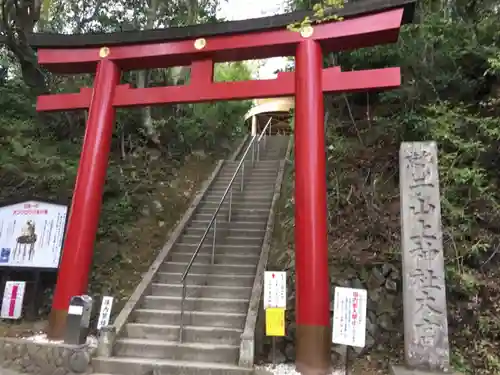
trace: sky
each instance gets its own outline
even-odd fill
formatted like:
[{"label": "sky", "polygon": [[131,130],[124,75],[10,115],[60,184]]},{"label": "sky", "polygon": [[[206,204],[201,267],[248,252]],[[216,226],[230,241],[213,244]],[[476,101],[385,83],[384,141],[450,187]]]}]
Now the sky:
[{"label": "sky", "polygon": [[[217,13],[217,16],[229,20],[239,20],[263,17],[285,12],[284,6],[285,0],[222,0]],[[266,59],[264,65],[258,70],[258,78],[263,79],[270,79],[275,77],[274,71],[285,66],[285,59],[281,58],[274,58],[270,59]]]}]

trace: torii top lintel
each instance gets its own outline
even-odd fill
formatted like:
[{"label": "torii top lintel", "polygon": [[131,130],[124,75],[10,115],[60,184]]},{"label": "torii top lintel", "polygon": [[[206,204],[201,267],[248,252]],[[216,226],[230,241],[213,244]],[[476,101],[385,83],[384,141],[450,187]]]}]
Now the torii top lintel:
[{"label": "torii top lintel", "polygon": [[[365,47],[397,41],[401,24],[407,21],[415,0],[366,0],[344,7],[342,15],[349,15],[342,21],[315,25],[308,35],[287,30],[284,26],[246,33],[224,33],[203,38],[187,38],[167,41],[163,40],[138,44],[98,44],[79,47],[76,41],[72,48],[49,48],[38,40],[38,59],[40,64],[55,73],[94,73],[99,65],[111,63],[120,70],[129,70],[191,65],[191,81],[188,85],[144,88],[133,88],[128,85],[119,85],[113,89],[112,106],[117,107],[146,106],[151,105],[278,97],[295,95],[295,72],[281,72],[275,80],[254,80],[231,82],[213,82],[214,62],[232,61],[294,55],[297,47],[305,38],[313,39],[321,45],[324,52]],[[401,81],[400,68],[391,68],[346,72],[342,72],[340,67],[322,69],[322,88],[325,93],[364,91],[374,89],[390,89],[398,87]],[[43,95],[38,97],[37,111],[53,111],[83,109],[90,108],[93,89],[83,88],[79,93],[69,94]],[[370,11],[358,16],[352,9],[364,4],[371,4]],[[105,35],[113,34],[104,34],[99,36],[102,42]],[[373,4],[378,4],[378,9]]]},{"label": "torii top lintel", "polygon": [[[29,36],[29,42],[32,47],[38,49],[38,62],[53,73],[95,73],[97,62],[103,57],[98,53],[102,47],[109,47],[109,53],[106,57],[116,62],[122,70],[131,70],[190,65],[194,61],[209,58],[214,62],[235,61],[294,55],[296,45],[303,38],[300,34],[286,29],[286,25],[302,19],[308,13],[302,12],[296,12],[283,15],[249,20],[200,25],[188,27],[102,34],[65,35],[57,34],[33,34]],[[365,0],[346,4],[337,14],[346,20],[339,22],[328,22],[314,26],[314,33],[309,37],[320,42],[325,52],[359,48],[397,41],[401,24],[411,22],[416,0]],[[202,48],[196,48],[194,41],[199,38],[204,38]]]}]

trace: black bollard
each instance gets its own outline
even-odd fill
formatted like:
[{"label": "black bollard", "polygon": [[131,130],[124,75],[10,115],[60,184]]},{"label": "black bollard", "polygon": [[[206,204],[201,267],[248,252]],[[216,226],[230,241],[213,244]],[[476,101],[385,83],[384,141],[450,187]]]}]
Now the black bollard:
[{"label": "black bollard", "polygon": [[71,298],[66,324],[66,329],[64,343],[70,345],[81,345],[85,344],[89,332],[90,322],[90,318],[92,310],[92,297],[85,295],[80,296],[75,296]]}]

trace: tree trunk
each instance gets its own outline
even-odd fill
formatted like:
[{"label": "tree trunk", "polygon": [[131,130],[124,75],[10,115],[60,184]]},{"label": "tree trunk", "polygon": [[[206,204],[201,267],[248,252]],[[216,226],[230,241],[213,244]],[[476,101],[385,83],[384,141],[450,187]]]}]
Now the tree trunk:
[{"label": "tree trunk", "polygon": [[[185,0],[188,12],[187,25],[191,25],[197,23],[198,9],[198,0]],[[173,68],[172,73],[175,84],[184,83],[187,81],[188,76],[190,72],[190,67],[184,67]]]},{"label": "tree trunk", "polygon": [[32,32],[40,18],[41,5],[40,1],[25,2],[21,2],[14,0],[0,0],[0,5],[1,9],[0,30],[5,36],[5,43],[8,48],[15,56],[20,64],[23,80],[27,86],[31,88],[37,95],[48,92],[44,74],[38,64],[35,52],[29,45],[27,41],[27,35]]},{"label": "tree trunk", "polygon": [[[146,131],[148,136],[156,145],[160,145],[160,141],[158,133],[154,127],[151,111],[151,107],[145,107],[141,109],[142,126]],[[156,16],[159,4],[159,0],[151,0],[151,3],[147,13],[146,29],[152,29],[156,20]],[[136,80],[137,88],[146,88],[148,84],[149,72],[148,70],[138,71]]]}]

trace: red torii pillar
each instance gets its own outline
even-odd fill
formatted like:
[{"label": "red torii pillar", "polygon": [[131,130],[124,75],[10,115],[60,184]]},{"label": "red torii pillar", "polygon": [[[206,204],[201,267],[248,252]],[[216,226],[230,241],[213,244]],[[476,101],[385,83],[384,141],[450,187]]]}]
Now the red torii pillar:
[{"label": "red torii pillar", "polygon": [[[365,47],[397,40],[404,9],[396,9],[343,21],[318,25],[302,34],[281,30],[226,36],[214,36],[201,41],[188,40],[132,46],[72,49],[38,49],[39,64],[56,73],[88,73],[97,72],[93,89],[82,89],[79,93],[40,96],[36,108],[41,111],[90,109],[64,247],[51,314],[49,335],[54,338],[63,336],[69,300],[71,296],[86,293],[98,221],[114,122],[115,108],[164,104],[274,97],[296,95],[295,152],[295,203],[297,366],[303,373],[326,373],[330,366],[330,282],[328,272],[327,215],[324,119],[323,94],[394,88],[400,86],[400,70],[396,68],[343,72],[338,67],[322,69],[323,51]],[[275,81],[212,82],[214,61],[264,58],[296,54],[296,72],[280,73]],[[176,66],[191,64],[191,83],[186,86],[162,87],[134,89],[126,85],[119,85],[120,72],[126,70]]]},{"label": "red torii pillar", "polygon": [[319,42],[312,40],[306,40],[298,44],[296,55],[295,133],[295,238],[296,304],[297,340],[296,347],[298,367],[305,374],[316,374],[317,367],[328,370],[330,363],[331,332],[330,325],[330,285],[328,263],[326,173],[324,110],[321,76],[323,54]]}]

